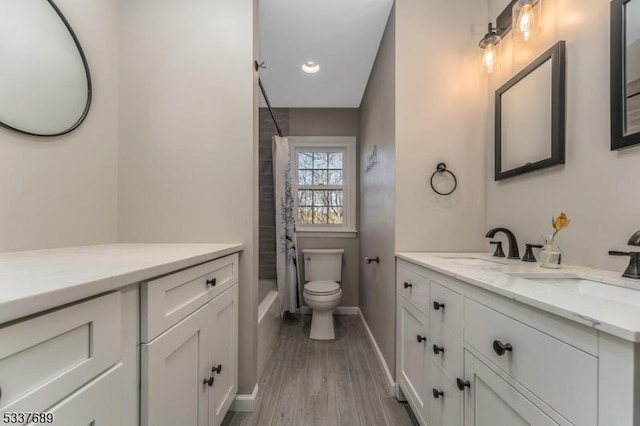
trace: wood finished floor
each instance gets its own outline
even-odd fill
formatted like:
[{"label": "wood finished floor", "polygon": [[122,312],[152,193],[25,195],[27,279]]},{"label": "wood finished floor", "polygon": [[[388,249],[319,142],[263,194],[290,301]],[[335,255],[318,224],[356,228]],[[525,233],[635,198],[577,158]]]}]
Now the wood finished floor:
[{"label": "wood finished floor", "polygon": [[352,315],[336,316],[336,340],[329,342],[315,341],[308,338],[311,316],[295,315],[285,319],[272,351],[266,363],[259,381],[259,391],[256,411],[252,413],[241,413],[229,412],[223,422],[223,426],[269,426],[274,425],[311,426],[355,425],[370,426],[412,426],[417,424],[406,403],[401,403],[388,395],[383,373],[359,316]]}]

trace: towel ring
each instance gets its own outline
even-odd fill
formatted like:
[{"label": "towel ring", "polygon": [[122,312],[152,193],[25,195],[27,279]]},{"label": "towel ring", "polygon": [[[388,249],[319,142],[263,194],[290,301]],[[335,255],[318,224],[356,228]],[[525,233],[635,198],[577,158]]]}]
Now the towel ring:
[{"label": "towel ring", "polygon": [[[436,170],[431,177],[430,182],[433,191],[440,195],[444,196],[452,194],[457,188],[457,179],[453,172],[447,169],[446,163],[439,163],[436,168]],[[443,174],[444,173],[448,173],[453,179],[453,188],[448,192],[441,192],[436,189],[434,185],[434,180],[435,176],[439,174]]]}]

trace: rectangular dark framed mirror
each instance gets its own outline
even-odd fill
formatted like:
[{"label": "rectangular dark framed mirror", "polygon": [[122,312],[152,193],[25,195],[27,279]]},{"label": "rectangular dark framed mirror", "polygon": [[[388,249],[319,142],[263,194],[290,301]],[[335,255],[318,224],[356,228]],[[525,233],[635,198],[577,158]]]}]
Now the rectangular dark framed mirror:
[{"label": "rectangular dark framed mirror", "polygon": [[611,149],[616,150],[640,144],[640,0],[612,0],[611,5],[611,50]]},{"label": "rectangular dark framed mirror", "polygon": [[500,180],[563,163],[565,159],[565,42],[561,40],[496,91],[495,100],[495,181]]}]

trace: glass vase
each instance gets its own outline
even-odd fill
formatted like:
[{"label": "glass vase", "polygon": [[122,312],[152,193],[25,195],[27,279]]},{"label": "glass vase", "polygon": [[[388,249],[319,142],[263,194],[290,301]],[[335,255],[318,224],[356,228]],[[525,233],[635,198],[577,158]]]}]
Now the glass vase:
[{"label": "glass vase", "polygon": [[540,263],[540,267],[545,268],[554,269],[558,269],[562,267],[561,263],[562,259],[562,252],[558,246],[555,242],[551,235],[545,237],[545,243],[539,254]]}]

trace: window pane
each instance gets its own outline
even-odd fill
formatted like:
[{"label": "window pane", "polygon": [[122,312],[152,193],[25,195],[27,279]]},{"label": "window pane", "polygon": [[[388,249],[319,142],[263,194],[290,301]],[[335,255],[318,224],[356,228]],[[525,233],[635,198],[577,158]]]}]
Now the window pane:
[{"label": "window pane", "polygon": [[329,170],[328,175],[328,184],[331,185],[342,185],[343,183],[343,172],[340,170]]},{"label": "window pane", "polygon": [[313,191],[305,190],[299,190],[298,193],[298,205],[303,207],[306,206],[312,206],[313,196]]},{"label": "window pane", "polygon": [[343,211],[342,207],[331,207],[328,211],[328,223],[331,224],[342,224],[343,222]]},{"label": "window pane", "polygon": [[301,207],[299,208],[298,209],[298,224],[303,225],[312,224],[312,208],[310,207]]},{"label": "window pane", "polygon": [[343,205],[343,191],[339,190],[340,191],[328,191],[328,198],[329,206],[338,207],[342,207]]},{"label": "window pane", "polygon": [[312,169],[313,167],[313,153],[305,152],[299,152],[298,155],[298,168],[301,169]]},{"label": "window pane", "polygon": [[314,170],[313,173],[313,185],[327,185],[328,179],[328,174],[327,170]]},{"label": "window pane", "polygon": [[313,169],[327,169],[328,167],[327,163],[328,159],[328,154],[326,153],[315,152],[314,155]]},{"label": "window pane", "polygon": [[342,170],[343,168],[343,153],[330,153],[328,159],[328,168],[331,169],[338,169]]},{"label": "window pane", "polygon": [[328,208],[324,207],[314,207],[313,210],[313,223],[316,224],[325,224],[327,223],[328,215]]},{"label": "window pane", "polygon": [[310,170],[299,170],[298,173],[298,184],[301,185],[312,185],[313,183],[313,172]]},{"label": "window pane", "polygon": [[323,207],[331,205],[329,204],[328,193],[329,191],[320,190],[318,191],[313,191],[313,205],[317,207]]}]

